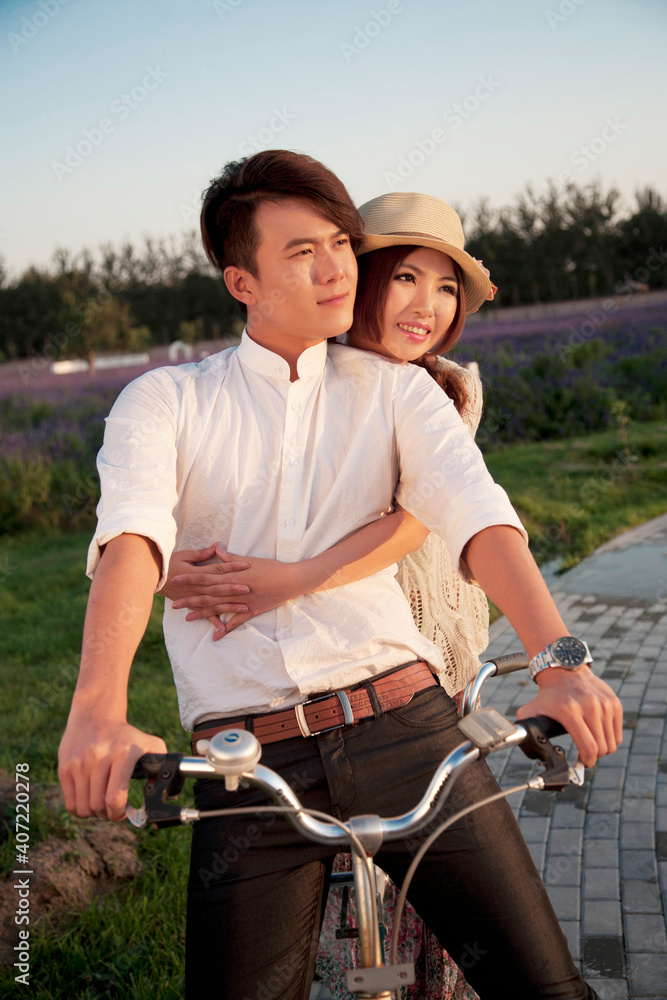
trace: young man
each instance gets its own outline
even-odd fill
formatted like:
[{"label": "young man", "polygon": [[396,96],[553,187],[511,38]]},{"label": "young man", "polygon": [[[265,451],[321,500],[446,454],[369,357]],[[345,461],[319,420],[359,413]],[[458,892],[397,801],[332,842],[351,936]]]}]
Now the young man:
[{"label": "young man", "polygon": [[[60,777],[70,811],[122,819],[131,767],[142,753],[165,750],[162,740],[133,728],[125,719],[129,668],[174,547],[194,549],[215,536],[233,551],[291,562],[319,553],[390,508],[396,496],[410,512],[446,538],[456,565],[463,555],[475,578],[512,620],[531,657],[567,632],[526,546],[525,534],[503,491],[493,483],[469,434],[434,382],[421,369],[325,342],[351,326],[360,220],[342,184],[318,162],[290,152],[269,150],[229,166],[206,194],[202,218],[205,247],[249,317],[241,345],[200,363],[150,372],[125,389],[111,412],[99,461],[103,495],[88,570],[94,573],[84,631],[81,671],[60,753]],[[296,600],[253,619],[214,644],[207,622],[189,623],[166,602],[165,633],[185,728],[203,734],[232,722],[254,729],[264,744],[263,760],[295,783],[305,804],[344,817],[357,813],[397,814],[415,805],[439,760],[459,741],[454,705],[433,677],[441,655],[416,629],[406,601],[390,571]],[[189,889],[186,994],[231,998],[307,997],[330,858],[326,848],[305,841],[282,819],[270,824],[231,818],[204,822],[194,827]],[[430,853],[413,885],[412,902],[456,960],[466,956],[466,975],[482,996],[493,996],[505,976],[514,997],[587,997],[509,807],[497,802],[458,823]],[[585,667],[576,671],[544,668],[538,676],[539,693],[524,713],[550,715],[567,726],[589,766],[621,740],[620,705],[610,689]],[[309,697],[344,690],[355,709],[355,726],[315,724]],[[254,792],[227,793],[217,782],[201,782],[196,791],[199,809],[258,802]],[[482,763],[469,768],[458,784],[457,805],[477,801],[495,788]],[[405,845],[391,844],[377,860],[398,882],[412,858]],[[129,592],[138,611],[129,624],[122,605]]]}]

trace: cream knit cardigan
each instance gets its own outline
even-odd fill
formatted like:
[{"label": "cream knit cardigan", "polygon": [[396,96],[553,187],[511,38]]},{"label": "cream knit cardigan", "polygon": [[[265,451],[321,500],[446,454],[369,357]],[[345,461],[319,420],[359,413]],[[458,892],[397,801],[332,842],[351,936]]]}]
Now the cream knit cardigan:
[{"label": "cream knit cardigan", "polygon": [[[487,648],[489,618],[487,597],[477,584],[466,582],[454,566],[443,539],[431,532],[421,548],[403,558],[398,565],[397,579],[410,605],[418,630],[441,650],[445,664],[445,671],[440,680],[447,693],[453,696],[463,690],[480,668],[479,654]],[[463,376],[468,394],[468,403],[461,416],[474,438],[481,418],[483,401],[481,382],[477,374],[439,356],[436,363],[442,368],[455,368]]]}]

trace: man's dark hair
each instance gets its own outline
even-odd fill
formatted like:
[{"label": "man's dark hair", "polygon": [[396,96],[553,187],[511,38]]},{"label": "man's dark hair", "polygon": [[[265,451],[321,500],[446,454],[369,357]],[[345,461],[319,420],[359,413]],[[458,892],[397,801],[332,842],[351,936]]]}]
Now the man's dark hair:
[{"label": "man's dark hair", "polygon": [[212,182],[204,195],[201,216],[201,231],[204,248],[209,260],[221,273],[229,266],[243,268],[257,278],[256,254],[260,239],[255,223],[255,214],[259,204],[293,198],[304,199],[350,237],[352,247],[356,250],[361,241],[363,222],[344,185],[328,168],[310,156],[285,150],[265,150],[245,159],[228,163],[220,176]]}]

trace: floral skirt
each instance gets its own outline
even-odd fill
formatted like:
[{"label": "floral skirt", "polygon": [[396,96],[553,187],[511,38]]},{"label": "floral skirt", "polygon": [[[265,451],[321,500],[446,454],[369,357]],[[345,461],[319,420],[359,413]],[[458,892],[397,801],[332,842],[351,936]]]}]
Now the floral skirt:
[{"label": "floral skirt", "polygon": [[[478,995],[468,984],[459,968],[423,923],[408,902],[403,913],[398,942],[398,962],[414,962],[416,975],[415,984],[404,989],[405,1000],[478,1000]],[[353,938],[337,939],[336,932],[340,926],[343,887],[333,887],[330,892],[319,943],[316,970],[317,979],[325,985],[335,1000],[356,1000],[346,989],[345,970],[361,963],[358,942]],[[393,911],[399,893],[391,881],[385,893],[383,915],[387,938],[385,953],[388,960],[393,923]],[[356,911],[353,891],[349,896],[346,921],[347,926],[356,927]],[[351,867],[350,854],[337,855],[333,871],[348,871]]]}]

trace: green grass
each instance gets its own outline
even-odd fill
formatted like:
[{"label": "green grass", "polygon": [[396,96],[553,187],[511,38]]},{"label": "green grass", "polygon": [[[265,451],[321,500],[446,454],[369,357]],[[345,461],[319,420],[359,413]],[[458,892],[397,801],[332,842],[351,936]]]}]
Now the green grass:
[{"label": "green grass", "polygon": [[[33,782],[56,783],[57,747],[65,725],[77,671],[81,629],[89,584],[83,574],[89,533],[54,536],[30,532],[0,538],[0,716],[3,738],[0,748],[0,767],[12,773],[16,761],[28,761]],[[31,928],[32,974],[30,994],[39,1000],[58,998],[125,998],[135,1000],[174,1000],[182,994],[185,887],[190,832],[184,828],[139,834],[142,873],[80,914]],[[614,535],[667,510],[667,423],[628,427],[627,445],[615,434],[599,434],[569,441],[510,446],[485,456],[492,474],[507,490],[530,531],[533,550],[540,561],[557,558],[571,565]],[[161,600],[157,597],[148,629],[137,655],[131,677],[129,717],[135,726],[163,735],[170,749],[187,750],[187,740],[179,724],[175,691],[161,633]],[[54,813],[36,801],[31,817],[33,846],[52,832],[68,837],[75,836],[81,822],[63,813]],[[11,866],[12,815],[4,819],[0,860],[6,872]],[[13,971],[0,972],[0,995],[14,995]]]},{"label": "green grass", "polygon": [[[183,995],[183,969],[185,910],[185,891],[191,830],[175,829],[167,831],[141,833],[142,873],[114,893],[99,899],[83,913],[60,919],[55,926],[45,922],[31,932],[31,970],[30,995],[38,1000],[81,998],[91,1000],[179,1000]],[[14,995],[12,974],[5,973],[0,979],[0,995]]]},{"label": "green grass", "polygon": [[[56,783],[57,748],[65,725],[77,673],[81,630],[88,588],[84,572],[89,533],[55,537],[30,532],[0,539],[0,714],[3,736],[0,752],[0,767],[12,774],[15,762],[28,762],[32,785]],[[184,906],[191,830],[185,828],[159,832],[147,831],[139,835],[142,874],[96,902],[85,912],[31,928],[31,995],[39,1000],[59,998],[126,998],[135,1000],[175,1000],[183,995]],[[143,729],[161,734],[173,750],[188,750],[188,742],[179,722],[171,670],[161,636],[161,598],[156,599],[149,627],[136,657],[130,684],[130,718]],[[76,837],[82,822],[66,813],[50,810],[35,794],[31,795],[31,849],[52,833],[71,838]],[[13,810],[3,819],[0,861],[4,872],[13,867]],[[13,970],[1,970],[0,996],[16,995]],[[40,909],[34,901],[33,916]]]},{"label": "green grass", "polygon": [[509,446],[484,456],[492,475],[506,490],[529,532],[531,548],[538,562],[557,559],[563,569],[570,568],[604,542],[621,532],[667,511],[667,423],[629,425],[624,436],[614,431],[561,441]]},{"label": "green grass", "polygon": [[[82,626],[89,586],[84,571],[89,533],[55,536],[30,532],[0,538],[0,657],[2,676],[0,703],[3,737],[0,753],[0,767],[10,770],[17,760],[28,760],[33,778],[55,782],[57,749],[65,723],[77,675]],[[177,703],[170,665],[163,644],[161,623],[162,599],[158,597],[155,601],[150,623],[135,659],[130,682],[129,713],[136,726],[161,734],[174,750],[187,749],[187,742],[178,720]]]}]

